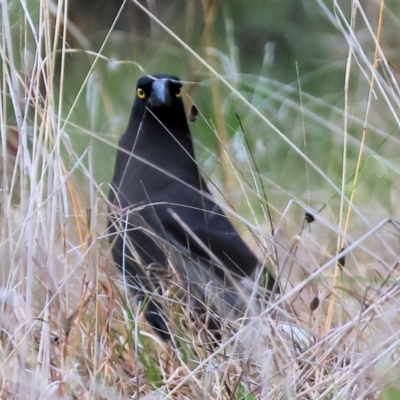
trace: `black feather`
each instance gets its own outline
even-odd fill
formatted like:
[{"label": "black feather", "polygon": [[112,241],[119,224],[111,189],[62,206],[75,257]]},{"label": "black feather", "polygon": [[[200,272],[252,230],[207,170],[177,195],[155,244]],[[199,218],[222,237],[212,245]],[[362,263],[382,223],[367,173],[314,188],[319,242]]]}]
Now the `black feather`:
[{"label": "black feather", "polygon": [[[240,237],[221,209],[214,201],[201,176],[199,168],[195,160],[191,137],[180,92],[182,85],[177,77],[166,75],[143,76],[137,83],[138,94],[135,99],[127,129],[120,139],[109,198],[115,213],[110,215],[109,224],[114,242],[113,255],[116,264],[125,271],[143,298],[144,288],[151,292],[158,285],[143,271],[147,266],[155,263],[165,268],[169,259],[175,264],[184,278],[190,281],[200,299],[205,300],[204,288],[207,284],[218,293],[223,289],[223,294],[216,295],[227,308],[235,308],[239,295],[234,289],[238,278],[249,277],[260,263],[254,254]],[[162,337],[167,338],[168,334],[156,302],[152,302],[146,315],[153,327],[159,331]],[[275,281],[270,275],[267,287],[271,290]],[[130,249],[128,242],[132,244],[138,257]]]}]

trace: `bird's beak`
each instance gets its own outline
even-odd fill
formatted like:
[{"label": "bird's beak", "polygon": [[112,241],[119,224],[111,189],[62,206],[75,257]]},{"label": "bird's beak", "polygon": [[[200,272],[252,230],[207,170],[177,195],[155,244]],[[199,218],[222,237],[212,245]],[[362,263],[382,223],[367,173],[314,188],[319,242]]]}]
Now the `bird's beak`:
[{"label": "bird's beak", "polygon": [[167,107],[171,105],[172,97],[169,89],[168,80],[162,79],[153,81],[151,94],[149,100],[149,104],[151,108],[163,106],[167,106]]}]

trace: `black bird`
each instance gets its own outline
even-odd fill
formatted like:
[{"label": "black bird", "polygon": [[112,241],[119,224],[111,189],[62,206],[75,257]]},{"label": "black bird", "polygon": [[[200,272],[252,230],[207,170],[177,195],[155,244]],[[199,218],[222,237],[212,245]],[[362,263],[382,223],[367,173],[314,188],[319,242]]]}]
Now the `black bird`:
[{"label": "black bird", "polygon": [[[158,74],[141,77],[137,84],[136,95],[127,129],[120,139],[109,198],[111,204],[109,222],[114,260],[134,286],[138,300],[143,300],[146,293],[151,293],[158,286],[154,278],[148,276],[148,266],[167,267],[169,259],[202,302],[213,296],[218,300],[210,299],[214,306],[219,302],[218,312],[227,312],[236,306],[239,296],[236,286],[241,277],[250,277],[260,262],[238,234],[222,210],[214,201],[203,179],[194,154],[193,146],[182,99],[182,84],[176,76]],[[163,339],[169,339],[169,332],[155,299],[148,303],[145,313],[147,320]],[[269,273],[268,289],[272,290],[275,280]]]}]

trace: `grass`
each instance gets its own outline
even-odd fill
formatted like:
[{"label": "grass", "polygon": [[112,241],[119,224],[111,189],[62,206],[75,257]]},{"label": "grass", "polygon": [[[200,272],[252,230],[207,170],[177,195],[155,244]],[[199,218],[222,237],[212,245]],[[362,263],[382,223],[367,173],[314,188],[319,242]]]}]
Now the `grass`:
[{"label": "grass", "polygon": [[[115,26],[103,33],[99,47],[67,21],[65,4],[2,2],[0,127],[1,133],[0,251],[1,255],[0,320],[0,398],[158,399],[173,398],[252,399],[397,399],[399,391],[399,287],[398,283],[399,225],[399,116],[398,62],[390,40],[399,31],[398,6],[380,1],[375,8],[358,5],[350,10],[335,2],[331,10],[320,1],[315,26],[331,21],[334,30],[321,30],[311,35],[309,46],[320,44],[333,54],[321,54],[320,66],[303,74],[300,61],[290,83],[274,79],[274,53],[268,45],[259,73],[242,71],[232,23],[226,8],[220,17],[218,2],[204,2],[201,14],[204,24],[197,43],[189,40],[191,8],[175,25],[165,25],[150,13],[153,26],[157,26],[158,41],[143,41],[116,32]],[[162,295],[176,335],[171,346],[161,343],[148,327],[112,263],[105,231],[106,202],[117,139],[126,126],[137,78],[145,72],[172,72],[187,81],[187,106],[194,102],[199,110],[199,119],[191,124],[199,162],[221,204],[233,204],[238,229],[268,267],[280,276],[281,294],[265,305],[262,313],[245,323],[227,320],[220,347],[213,346],[200,321],[191,318],[181,299],[177,282],[167,285]],[[218,21],[223,21],[226,44],[213,31]],[[305,222],[306,212],[313,216],[314,222]]]}]

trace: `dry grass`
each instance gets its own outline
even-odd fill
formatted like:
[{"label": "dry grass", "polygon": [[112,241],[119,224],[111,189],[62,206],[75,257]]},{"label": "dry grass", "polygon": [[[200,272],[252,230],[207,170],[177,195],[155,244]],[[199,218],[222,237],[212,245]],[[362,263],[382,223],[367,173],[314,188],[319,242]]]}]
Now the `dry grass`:
[{"label": "dry grass", "polygon": [[[388,32],[399,32],[399,20],[381,0],[379,7],[355,5],[349,14],[336,4],[332,13],[320,3],[322,12],[338,27],[338,36],[320,39],[348,51],[347,60],[336,60],[344,75],[338,103],[308,95],[300,87],[305,78],[288,87],[259,77],[240,75],[235,61],[234,41],[228,32],[229,55],[213,49],[203,58],[150,13],[153,23],[195,59],[196,65],[209,73],[215,109],[230,107],[221,98],[235,99],[240,122],[235,129],[218,114],[215,128],[201,109],[199,118],[217,137],[230,201],[248,221],[233,213],[247,240],[280,278],[282,293],[265,305],[262,314],[247,321],[227,322],[220,347],[213,345],[209,335],[177,299],[178,288],[173,283],[165,289],[166,305],[176,337],[170,346],[160,342],[149,329],[111,262],[105,230],[105,195],[109,187],[93,178],[104,163],[89,146],[79,154],[69,133],[71,129],[115,150],[115,139],[98,133],[95,127],[103,106],[110,121],[117,114],[94,71],[101,60],[112,68],[124,64],[139,65],[135,61],[115,61],[103,50],[112,39],[112,29],[98,52],[87,53],[92,64],[72,104],[64,105],[69,83],[65,72],[66,57],[77,50],[67,48],[67,34],[80,38],[76,26],[69,31],[64,5],[41,1],[39,6],[0,2],[2,20],[0,126],[1,130],[0,261],[0,397],[6,399],[117,399],[139,398],[148,399],[398,399],[399,393],[400,295],[398,269],[399,239],[399,105],[398,70],[389,46]],[[72,116],[85,92],[88,111],[87,125],[79,125]],[[289,157],[271,166],[258,161],[281,149],[276,143],[285,144]],[[212,47],[212,37],[206,33],[212,24],[213,2],[206,3],[204,46]],[[201,163],[216,182],[219,175],[211,171],[218,162],[203,150]],[[246,138],[250,125],[255,132],[268,132],[271,147],[265,151],[262,135]],[[329,145],[318,150],[322,133],[330,136]],[[235,131],[234,139],[228,141],[229,131]]]}]

